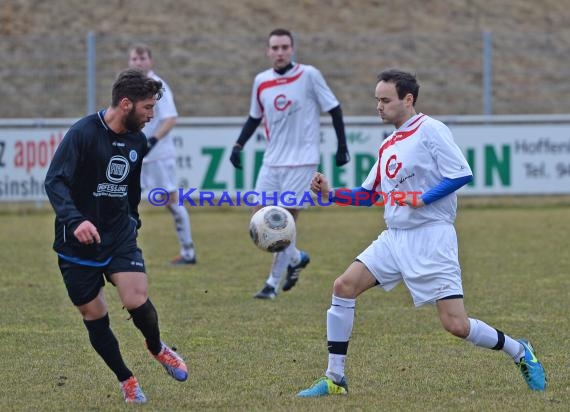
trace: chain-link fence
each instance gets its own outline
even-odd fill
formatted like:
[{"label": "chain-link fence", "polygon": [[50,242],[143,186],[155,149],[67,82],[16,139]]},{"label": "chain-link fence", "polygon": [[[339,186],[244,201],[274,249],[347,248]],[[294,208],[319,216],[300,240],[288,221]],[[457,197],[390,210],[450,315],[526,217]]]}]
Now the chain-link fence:
[{"label": "chain-link fence", "polygon": [[[397,67],[416,72],[421,85],[418,109],[433,115],[468,115],[484,114],[485,97],[494,114],[550,114],[570,113],[570,68],[567,57],[570,53],[570,29],[547,33],[492,33],[492,53],[484,51],[483,33],[477,32],[456,34],[443,32],[437,34],[379,33],[375,36],[363,35],[295,33],[298,61],[319,67],[340,101],[346,115],[363,116],[376,114],[373,94],[377,72],[388,67]],[[127,66],[127,51],[132,43],[143,41],[152,47],[156,72],[172,86],[181,116],[247,116],[252,81],[255,74],[267,67],[264,36],[190,35],[181,34],[174,36],[95,35],[93,89],[95,107],[103,107],[109,104],[111,86],[117,73]],[[0,105],[0,118],[32,118],[77,117],[84,115],[88,107],[88,33],[83,38],[58,35],[0,35],[0,78],[4,92],[4,104]],[[485,61],[491,70],[484,76]],[[483,87],[485,79],[489,81],[488,91]]]}]

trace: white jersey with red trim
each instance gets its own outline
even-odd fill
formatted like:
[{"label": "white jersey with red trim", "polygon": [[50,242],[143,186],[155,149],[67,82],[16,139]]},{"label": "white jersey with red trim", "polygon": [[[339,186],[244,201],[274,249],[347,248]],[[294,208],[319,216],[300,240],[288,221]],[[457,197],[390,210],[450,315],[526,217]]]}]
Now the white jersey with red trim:
[{"label": "white jersey with red trim", "polygon": [[[366,189],[381,192],[386,200],[384,216],[388,228],[396,228],[407,229],[434,222],[442,222],[453,223],[456,215],[457,197],[454,192],[423,207],[415,209],[409,206],[400,205],[395,200],[407,193],[416,192],[419,200],[420,196],[439,184],[444,177],[452,179],[472,175],[470,167],[460,149],[455,142],[448,127],[441,122],[421,113],[411,118],[390,136],[384,140],[379,150],[378,159],[362,186]],[[382,197],[376,203],[382,202]]]},{"label": "white jersey with red trim", "polygon": [[263,117],[267,144],[264,156],[264,164],[270,166],[286,166],[315,165],[320,162],[320,113],[329,111],[340,104],[327,84],[319,70],[310,65],[296,64],[292,69],[281,75],[271,69],[259,73],[255,78],[252,90],[250,116],[258,119]]},{"label": "white jersey with red trim", "polygon": [[[149,70],[148,77],[162,82],[163,88],[163,93],[161,98],[156,103],[154,107],[154,116],[151,121],[147,122],[142,131],[148,137],[154,136],[165,119],[178,116],[172,91],[166,82],[152,71]],[[157,143],[149,153],[144,158],[142,163],[164,159],[176,157],[176,152],[172,138],[172,131],[157,142]]]}]

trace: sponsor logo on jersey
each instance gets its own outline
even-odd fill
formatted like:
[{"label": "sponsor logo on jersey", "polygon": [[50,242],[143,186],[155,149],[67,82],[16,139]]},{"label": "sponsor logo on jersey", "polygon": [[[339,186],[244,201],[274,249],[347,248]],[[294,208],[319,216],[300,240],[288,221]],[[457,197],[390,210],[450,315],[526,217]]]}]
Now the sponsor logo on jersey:
[{"label": "sponsor logo on jersey", "polygon": [[292,103],[292,101],[287,99],[287,98],[284,94],[280,94],[275,97],[274,101],[274,105],[275,109],[279,111],[283,111],[287,109]]},{"label": "sponsor logo on jersey", "polygon": [[127,176],[129,172],[130,166],[128,161],[122,156],[116,155],[111,158],[107,167],[106,176],[109,181],[113,183],[119,183],[123,181]]},{"label": "sponsor logo on jersey", "polygon": [[395,178],[397,174],[402,167],[402,163],[397,161],[397,157],[394,153],[394,155],[390,156],[386,163],[385,171],[386,175],[390,178]]},{"label": "sponsor logo on jersey", "polygon": [[102,197],[100,196],[109,197],[119,197],[119,198],[127,196],[128,186],[126,185],[120,185],[112,183],[101,183],[97,185],[97,191],[93,193],[93,197]]}]

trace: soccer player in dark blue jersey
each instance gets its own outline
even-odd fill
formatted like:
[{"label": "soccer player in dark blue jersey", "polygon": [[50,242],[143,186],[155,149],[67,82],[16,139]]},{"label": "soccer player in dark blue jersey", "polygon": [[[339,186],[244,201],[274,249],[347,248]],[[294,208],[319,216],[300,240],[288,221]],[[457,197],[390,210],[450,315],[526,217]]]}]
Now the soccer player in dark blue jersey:
[{"label": "soccer player in dark blue jersey", "polygon": [[117,377],[126,402],[143,403],[147,401],[136,378],[123,361],[117,340],[110,328],[108,309],[103,292],[105,279],[116,287],[123,305],[129,312],[135,325],[143,334],[148,349],[174,379],[185,382],[188,375],[187,368],[181,357],[161,341],[157,313],[148,296],[148,283],[142,252],[137,245],[137,231],[141,225],[138,210],[141,195],[140,178],[142,160],[150,148],[141,129],[153,117],[155,104],[162,94],[162,83],[146,76],[140,70],[130,69],[120,73],[112,88],[112,103],[108,108],[82,118],[69,129],[55,153],[47,174],[45,184],[47,194],[56,214],[54,249],[57,253],[59,266],[70,298],[81,314],[93,347]]}]

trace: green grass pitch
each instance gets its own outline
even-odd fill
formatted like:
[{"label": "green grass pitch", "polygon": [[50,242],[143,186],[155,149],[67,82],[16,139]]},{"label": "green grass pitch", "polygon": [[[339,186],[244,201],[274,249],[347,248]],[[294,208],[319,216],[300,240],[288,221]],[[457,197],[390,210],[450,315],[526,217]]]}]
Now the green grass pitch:
[{"label": "green grass pitch", "polygon": [[[259,301],[252,298],[267,276],[271,255],[258,250],[248,237],[249,211],[243,208],[194,208],[190,211],[199,264],[189,267],[170,267],[167,262],[178,251],[170,213],[147,206],[142,209],[143,227],[139,236],[150,278],[150,296],[158,310],[163,341],[176,347],[188,362],[190,377],[186,383],[174,382],[146,352],[142,338],[121,306],[113,286],[105,286],[112,326],[128,366],[135,372],[149,400],[144,410],[335,411],[400,411],[570,410],[569,346],[570,280],[570,210],[568,205],[475,205],[461,198],[457,222],[467,312],[515,337],[529,337],[546,368],[549,384],[546,394],[530,392],[516,368],[505,354],[476,348],[442,331],[433,306],[414,309],[406,289],[401,285],[388,294],[379,289],[370,290],[357,300],[355,324],[347,363],[350,395],[325,399],[296,399],[295,394],[321,375],[327,364],[325,313],[329,306],[333,281],[384,226],[381,208],[318,207],[301,213],[298,225],[298,245],[309,252],[312,260],[295,288],[271,301]],[[0,411],[72,410],[125,410],[117,381],[91,347],[79,314],[69,301],[51,247],[53,236],[53,214],[46,210],[30,213],[0,212]]]}]

